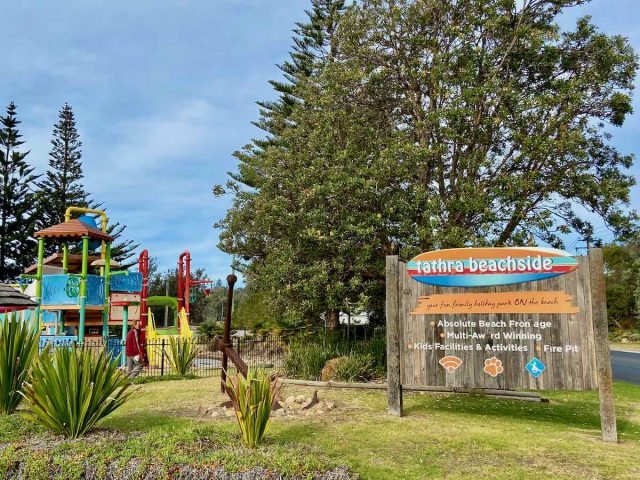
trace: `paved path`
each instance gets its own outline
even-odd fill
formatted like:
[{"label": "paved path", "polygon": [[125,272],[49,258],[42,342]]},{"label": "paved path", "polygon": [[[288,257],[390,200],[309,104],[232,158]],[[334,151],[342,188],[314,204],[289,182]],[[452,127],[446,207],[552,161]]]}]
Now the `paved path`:
[{"label": "paved path", "polygon": [[640,352],[625,352],[612,350],[611,355],[613,374],[614,379],[628,382],[640,385]]}]

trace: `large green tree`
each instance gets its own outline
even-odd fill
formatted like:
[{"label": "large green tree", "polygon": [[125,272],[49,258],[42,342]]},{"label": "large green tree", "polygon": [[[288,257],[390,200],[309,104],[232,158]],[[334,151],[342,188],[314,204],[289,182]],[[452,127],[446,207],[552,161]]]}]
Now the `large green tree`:
[{"label": "large green tree", "polygon": [[294,90],[301,101],[294,104],[276,144],[264,148],[252,188],[236,184],[234,203],[223,222],[222,248],[250,259],[246,275],[264,286],[276,311],[299,320],[354,302],[379,313],[383,306],[384,255],[397,252],[406,259],[421,250],[476,245],[520,245],[543,242],[560,248],[567,233],[593,238],[593,222],[603,222],[621,239],[635,232],[636,214],[626,210],[633,179],[626,172],[633,159],[611,145],[609,127],[621,125],[631,110],[631,93],[637,66],[637,56],[624,37],[604,35],[584,17],[571,31],[561,32],[555,18],[565,9],[585,2],[578,0],[462,0],[454,2],[435,0],[363,0],[343,14],[332,40],[334,56],[315,74],[298,82]]},{"label": "large green tree", "polygon": [[31,264],[35,256],[35,247],[36,243],[32,236],[34,225],[35,200],[34,189],[38,176],[33,174],[34,168],[28,165],[25,159],[29,152],[21,149],[23,142],[17,126],[22,122],[17,120],[15,103],[11,102],[7,108],[5,116],[0,116],[0,271],[0,280],[16,279],[26,266]]}]

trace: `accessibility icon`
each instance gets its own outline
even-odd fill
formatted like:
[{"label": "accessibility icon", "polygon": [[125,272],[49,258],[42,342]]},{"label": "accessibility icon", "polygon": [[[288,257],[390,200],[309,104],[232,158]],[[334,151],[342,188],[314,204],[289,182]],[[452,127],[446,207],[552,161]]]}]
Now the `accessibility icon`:
[{"label": "accessibility icon", "polygon": [[534,378],[537,378],[542,374],[546,367],[545,366],[540,360],[534,357],[525,367]]}]

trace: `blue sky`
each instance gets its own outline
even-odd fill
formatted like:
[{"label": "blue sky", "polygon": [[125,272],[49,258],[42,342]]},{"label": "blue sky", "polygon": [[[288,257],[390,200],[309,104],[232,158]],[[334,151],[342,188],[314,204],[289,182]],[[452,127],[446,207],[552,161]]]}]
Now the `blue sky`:
[{"label": "blue sky", "polygon": [[[110,217],[127,225],[127,236],[143,244],[164,268],[173,267],[181,250],[190,249],[194,265],[206,268],[212,278],[228,275],[230,258],[216,248],[217,236],[211,225],[223,216],[230,199],[215,199],[211,194],[212,185],[226,181],[226,172],[236,167],[231,154],[261,132],[249,123],[257,118],[256,100],[274,97],[267,80],[280,77],[276,64],[282,62],[288,54],[294,22],[304,19],[309,0],[119,1],[12,2],[5,0],[1,8],[3,20],[3,67],[0,76],[0,107],[15,100],[22,123],[21,130],[31,152],[28,158],[41,172],[46,169],[52,125],[56,122],[59,109],[66,101],[73,107],[83,143],[85,186],[97,200],[104,201]],[[624,34],[640,52],[640,13],[636,0],[596,0],[562,17],[562,25],[570,25],[578,15],[590,14],[604,32]],[[637,152],[640,141],[640,122],[636,113],[623,128],[614,130],[614,143],[624,152]],[[640,206],[640,197],[635,189],[633,196],[634,207]],[[639,93],[635,96],[635,109],[640,112]],[[575,239],[569,239],[568,249],[575,247]]]}]

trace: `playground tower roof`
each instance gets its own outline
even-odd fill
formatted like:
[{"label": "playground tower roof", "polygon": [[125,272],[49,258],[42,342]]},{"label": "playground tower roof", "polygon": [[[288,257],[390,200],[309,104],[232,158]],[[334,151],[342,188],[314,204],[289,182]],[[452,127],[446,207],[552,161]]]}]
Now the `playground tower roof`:
[{"label": "playground tower roof", "polygon": [[[82,263],[82,255],[76,254],[68,254],[68,273],[78,273],[81,271]],[[56,252],[43,260],[43,266],[63,267],[63,254],[59,252]],[[25,273],[30,274],[37,271],[38,264],[36,263],[25,269]],[[94,256],[88,256],[88,262],[91,264],[100,259],[100,255]]]},{"label": "playground tower roof", "polygon": [[62,239],[80,239],[85,236],[87,236],[93,240],[105,241],[110,242],[114,240],[113,237],[76,219],[72,219],[72,220],[46,228],[35,233],[35,237],[40,237]]}]

